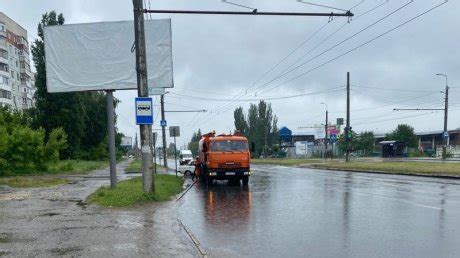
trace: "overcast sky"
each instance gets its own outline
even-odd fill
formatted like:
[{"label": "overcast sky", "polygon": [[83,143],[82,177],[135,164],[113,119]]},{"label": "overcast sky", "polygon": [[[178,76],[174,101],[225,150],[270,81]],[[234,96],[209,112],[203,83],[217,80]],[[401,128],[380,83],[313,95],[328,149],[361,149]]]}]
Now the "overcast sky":
[{"label": "overcast sky", "polygon": [[[346,73],[351,72],[351,123],[355,131],[371,130],[378,133],[390,132],[399,123],[408,123],[418,131],[443,130],[443,111],[395,112],[392,108],[443,108],[444,78],[434,74],[446,73],[451,87],[450,98],[449,130],[460,127],[460,78],[457,72],[460,66],[460,34],[458,30],[460,5],[457,1],[451,1],[399,28],[337,59],[341,55],[443,2],[442,0],[391,1],[379,0],[366,0],[351,10],[356,16],[348,23],[346,18],[335,18],[331,21],[325,17],[271,17],[152,15],[152,18],[172,18],[173,49],[175,86],[165,98],[167,110],[207,109],[207,113],[197,113],[167,114],[168,125],[181,125],[181,136],[178,140],[178,145],[185,145],[195,130],[225,132],[233,130],[233,109],[241,105],[246,111],[250,103],[255,103],[260,99],[317,93],[293,98],[269,100],[275,113],[279,119],[279,127],[286,126],[295,131],[311,131],[299,127],[309,127],[324,123],[325,106],[319,103],[327,103],[332,122],[339,117],[345,117],[346,83]],[[63,13],[67,24],[106,21],[132,20],[132,2],[128,0],[43,0],[39,1],[23,0],[0,0],[0,10],[27,29],[30,41],[37,37],[36,28],[43,13],[52,10]],[[154,9],[246,10],[217,0],[150,0],[145,2]],[[233,2],[256,8],[260,11],[330,12],[331,10],[299,3],[295,0],[234,0]],[[119,117],[117,128],[128,136],[134,136],[137,130],[134,119],[134,103],[135,91],[119,91],[114,95],[122,101],[117,110]],[[347,10],[358,4],[360,0],[329,0],[315,2]],[[381,19],[406,4],[408,5],[386,18]],[[160,128],[158,118],[154,128]]]}]

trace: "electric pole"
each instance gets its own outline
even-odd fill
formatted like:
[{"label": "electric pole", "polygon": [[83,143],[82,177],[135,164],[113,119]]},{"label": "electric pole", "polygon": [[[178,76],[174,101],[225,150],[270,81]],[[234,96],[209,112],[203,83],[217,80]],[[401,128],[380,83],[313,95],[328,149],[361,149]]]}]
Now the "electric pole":
[{"label": "electric pole", "polygon": [[448,123],[448,101],[449,95],[448,97],[449,92],[448,79],[447,75],[438,73],[440,74],[436,74],[436,75],[445,77],[446,82],[445,91],[440,91],[445,94],[444,100],[444,104],[445,104],[444,108],[416,108],[398,109],[396,108],[392,110],[396,111],[444,111],[443,131],[442,135],[443,139],[442,156],[442,160],[446,160],[447,156],[447,145],[449,144]]},{"label": "electric pole", "polygon": [[328,105],[325,103],[323,102],[319,103],[326,106],[326,107],[325,126],[324,124],[325,128],[325,139],[324,137],[325,151],[324,157],[325,159],[327,158],[328,144],[328,136],[327,138],[328,132]]},{"label": "electric pole", "polygon": [[[139,97],[148,97],[147,69],[144,24],[144,19],[143,0],[133,0],[134,18],[135,45],[136,57],[137,84],[138,94]],[[141,152],[142,162],[143,188],[144,192],[147,193],[155,192],[154,178],[152,175],[152,155],[150,147],[151,135],[152,129],[151,125],[140,125]]]},{"label": "electric pole", "polygon": [[442,156],[443,160],[446,160],[447,156],[447,146],[449,143],[448,124],[448,96],[449,92],[448,79],[447,75],[443,74],[435,74],[439,76],[444,76],[446,81],[445,92],[445,98],[444,117],[444,122],[443,139],[443,143]]},{"label": "electric pole", "polygon": [[[166,130],[166,125],[162,125],[162,132],[163,150],[163,156],[164,166],[167,170],[168,165],[167,158],[167,154],[166,139],[166,135],[165,128]],[[164,100],[164,95],[161,95],[160,104],[161,102],[161,115],[162,121],[166,121],[165,119]]]},{"label": "electric pole", "polygon": [[350,74],[351,73],[347,72],[347,111],[346,126],[345,130],[346,150],[346,162],[349,162],[350,146],[351,148],[350,143],[351,141],[350,136],[351,132],[350,123]]}]

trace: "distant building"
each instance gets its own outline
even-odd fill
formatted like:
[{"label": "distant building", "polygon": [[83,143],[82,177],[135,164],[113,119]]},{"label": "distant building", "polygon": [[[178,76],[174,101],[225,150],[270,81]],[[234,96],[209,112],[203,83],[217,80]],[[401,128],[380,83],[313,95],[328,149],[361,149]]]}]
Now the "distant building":
[{"label": "distant building", "polygon": [[34,103],[33,97],[35,92],[34,79],[30,67],[29,43],[28,42],[27,31],[14,21],[0,11],[0,106],[7,106],[17,110],[23,110],[33,107]]}]

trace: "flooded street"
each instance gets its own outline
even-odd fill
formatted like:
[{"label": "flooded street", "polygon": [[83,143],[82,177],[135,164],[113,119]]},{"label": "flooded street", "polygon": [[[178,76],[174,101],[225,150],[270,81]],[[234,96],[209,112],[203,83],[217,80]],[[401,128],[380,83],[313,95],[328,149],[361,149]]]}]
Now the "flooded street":
[{"label": "flooded street", "polygon": [[209,188],[198,183],[189,191],[179,203],[178,215],[200,241],[211,257],[225,257],[247,256],[256,257],[458,257],[460,250],[460,181],[432,178],[330,171],[274,166],[253,166],[253,175],[247,188],[240,186],[230,186],[222,182]]},{"label": "flooded street", "polygon": [[[133,256],[138,257],[197,257],[197,252],[180,225],[174,215],[176,208],[174,201],[159,204],[155,203],[136,208],[126,209],[108,209],[86,204],[85,199],[100,186],[109,184],[108,169],[103,169],[87,175],[72,176],[74,184],[67,184],[53,188],[8,190],[1,190],[0,195],[0,255],[11,257],[38,256],[46,257],[53,256],[61,256],[106,257],[110,256],[123,257]],[[118,179],[140,175],[138,174],[121,174],[127,162],[122,162],[118,167]]]},{"label": "flooded street", "polygon": [[[87,175],[73,176],[73,183],[53,188],[31,189],[3,189],[0,193],[0,255],[12,257],[19,256],[53,256],[128,257],[199,257],[202,250],[210,257],[457,257],[460,249],[460,181],[432,178],[330,171],[260,165],[253,167],[253,175],[247,188],[220,182],[209,188],[198,182],[178,201],[155,203],[127,209],[108,209],[86,204],[85,199],[98,187],[109,183],[107,170],[103,169]],[[188,234],[193,235],[199,243],[199,251]],[[117,171],[121,171],[127,163],[120,163]],[[119,179],[134,176],[120,173]]]}]

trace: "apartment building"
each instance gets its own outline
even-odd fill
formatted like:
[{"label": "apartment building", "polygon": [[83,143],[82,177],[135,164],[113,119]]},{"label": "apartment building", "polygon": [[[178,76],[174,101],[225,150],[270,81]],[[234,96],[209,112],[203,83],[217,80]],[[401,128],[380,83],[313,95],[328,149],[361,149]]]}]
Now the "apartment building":
[{"label": "apartment building", "polygon": [[17,110],[22,110],[30,108],[34,105],[34,97],[35,88],[33,82],[34,78],[30,68],[30,54],[27,31],[14,21],[0,11],[0,106],[7,106]]}]

